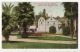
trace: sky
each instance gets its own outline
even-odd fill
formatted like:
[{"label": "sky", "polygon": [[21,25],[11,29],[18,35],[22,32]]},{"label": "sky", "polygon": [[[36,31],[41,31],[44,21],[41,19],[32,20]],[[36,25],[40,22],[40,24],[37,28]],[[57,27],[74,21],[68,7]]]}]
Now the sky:
[{"label": "sky", "polygon": [[[42,13],[43,9],[46,9],[46,14],[47,12],[49,16],[57,17],[58,16],[63,17],[64,15],[64,9],[63,5],[59,2],[53,2],[53,4],[52,2],[48,2],[44,3],[45,2],[41,3],[40,2],[36,3],[32,3],[32,5],[36,7],[34,8],[35,14],[39,15],[37,14],[41,11]],[[50,3],[52,3],[51,5]]]},{"label": "sky", "polygon": [[[31,3],[34,7],[35,16],[36,15],[38,15],[41,10],[42,13],[43,9],[45,9],[47,14],[49,15],[47,16],[56,17],[58,16],[63,17],[64,15],[64,11],[65,13],[63,5],[62,6],[61,2],[31,2]],[[15,6],[19,5],[18,4],[18,2],[2,2],[4,3],[2,4],[6,3],[8,5],[11,3]]]}]

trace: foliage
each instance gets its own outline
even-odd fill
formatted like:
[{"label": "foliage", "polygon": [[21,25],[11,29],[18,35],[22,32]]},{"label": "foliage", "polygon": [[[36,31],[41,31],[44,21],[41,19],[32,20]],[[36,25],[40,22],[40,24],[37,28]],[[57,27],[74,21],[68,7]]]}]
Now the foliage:
[{"label": "foliage", "polygon": [[59,27],[62,28],[63,32],[63,35],[70,35],[70,27],[69,26],[65,26],[65,24],[63,24]]},{"label": "foliage", "polygon": [[42,12],[40,10],[39,15],[41,18],[42,16]]},{"label": "foliage", "polygon": [[49,28],[49,33],[54,33],[55,35],[56,31],[56,27],[52,26]]},{"label": "foliage", "polygon": [[8,6],[5,2],[5,4],[2,4],[2,26],[3,24],[2,29],[4,30],[7,26],[8,24],[9,26],[9,21],[11,17],[11,10],[13,6],[12,4],[11,6],[11,2]]},{"label": "foliage", "polygon": [[63,30],[63,35],[70,35],[70,27],[64,27]]},{"label": "foliage", "polygon": [[10,15],[12,11],[10,10],[12,9],[14,5],[11,4],[11,2],[8,6],[5,2],[3,5],[2,3],[2,12],[6,14]]},{"label": "foliage", "polygon": [[[77,2],[63,2],[64,8],[65,8],[65,14],[64,15],[67,16],[68,18],[71,18],[72,17],[72,18],[76,18],[76,16],[78,16],[78,3]],[[72,16],[73,16],[73,17]]]},{"label": "foliage", "polygon": [[22,21],[20,22],[23,23],[30,25],[33,24],[34,16],[34,12],[33,8],[35,8],[29,3],[31,2],[22,2],[18,4],[19,5],[15,7],[16,12],[18,15],[18,21]]},{"label": "foliage", "polygon": [[43,16],[46,20],[46,16],[44,15],[46,15],[46,11],[47,10],[43,9]]},{"label": "foliage", "polygon": [[44,17],[46,20],[46,9],[43,9],[42,13],[40,10],[39,15],[40,17]]},{"label": "foliage", "polygon": [[62,27],[62,31],[65,27],[65,24],[63,22],[60,27],[61,29]]},{"label": "foliage", "polygon": [[61,18],[58,16],[55,18],[58,20]]}]

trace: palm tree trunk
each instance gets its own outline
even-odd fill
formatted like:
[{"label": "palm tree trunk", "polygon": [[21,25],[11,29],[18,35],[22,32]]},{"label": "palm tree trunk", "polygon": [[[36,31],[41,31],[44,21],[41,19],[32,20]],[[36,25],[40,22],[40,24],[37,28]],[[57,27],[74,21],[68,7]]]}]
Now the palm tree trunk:
[{"label": "palm tree trunk", "polygon": [[73,33],[74,28],[72,27],[74,27],[73,22],[74,24],[73,19],[71,19],[71,27],[70,25],[71,30],[70,35],[71,33],[71,39],[73,39],[73,37],[74,31]]},{"label": "palm tree trunk", "polygon": [[7,37],[5,37],[5,41],[8,42],[9,42],[9,38]]},{"label": "palm tree trunk", "polygon": [[68,26],[70,26],[69,22],[69,18],[68,21]]},{"label": "palm tree trunk", "polygon": [[2,32],[3,36],[4,37],[6,42],[9,42],[9,37],[6,32]]}]

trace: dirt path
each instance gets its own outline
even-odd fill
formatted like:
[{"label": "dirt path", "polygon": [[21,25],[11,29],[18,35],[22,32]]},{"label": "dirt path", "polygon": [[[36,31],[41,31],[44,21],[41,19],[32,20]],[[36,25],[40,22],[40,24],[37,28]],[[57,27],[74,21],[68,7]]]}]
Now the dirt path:
[{"label": "dirt path", "polygon": [[[56,35],[57,36],[69,38],[72,38],[70,36],[66,36]],[[76,37],[73,37],[73,39],[76,39]]]},{"label": "dirt path", "polygon": [[[17,39],[17,37],[15,36],[10,36],[9,40],[12,41],[18,41],[29,42],[33,42],[46,43],[53,43],[66,44],[76,44],[76,41],[61,41],[49,40],[43,40],[31,39]],[[1,39],[4,41],[4,38]]]}]

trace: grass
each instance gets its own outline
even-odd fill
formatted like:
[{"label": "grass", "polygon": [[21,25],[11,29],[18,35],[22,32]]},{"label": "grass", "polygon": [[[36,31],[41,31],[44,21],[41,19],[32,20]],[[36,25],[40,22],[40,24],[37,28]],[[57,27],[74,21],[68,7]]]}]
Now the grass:
[{"label": "grass", "polygon": [[36,49],[77,49],[79,47],[75,44],[60,44],[48,43],[39,43],[27,42],[21,42],[11,41],[8,43],[2,42],[2,48],[5,49],[27,49],[25,48],[29,49],[33,49],[31,48]]},{"label": "grass", "polygon": [[[77,39],[66,38],[66,37],[54,36],[40,36],[38,37],[34,36],[30,36],[27,38],[25,39],[32,39],[45,40],[50,40],[63,41],[75,41]],[[16,36],[19,38],[21,38],[21,36]]]}]

